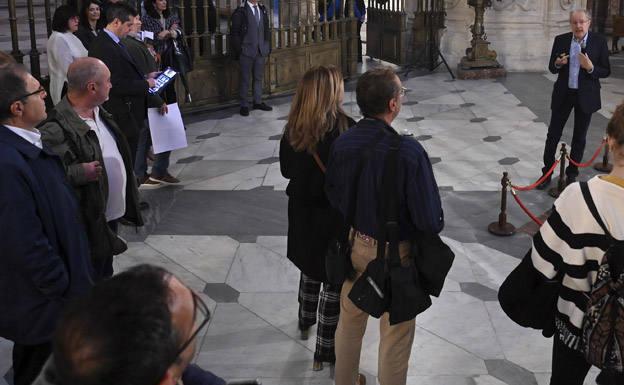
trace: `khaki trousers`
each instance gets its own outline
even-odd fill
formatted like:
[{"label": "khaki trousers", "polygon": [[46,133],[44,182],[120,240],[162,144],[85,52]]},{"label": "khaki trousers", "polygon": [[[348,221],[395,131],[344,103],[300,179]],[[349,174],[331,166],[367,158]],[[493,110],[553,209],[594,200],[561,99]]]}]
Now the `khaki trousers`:
[{"label": "khaki trousers", "polygon": [[[355,385],[359,369],[359,363],[362,343],[369,315],[356,307],[348,297],[354,282],[346,279],[342,287],[340,302],[340,314],[335,337],[335,352],[336,356],[335,375],[335,385]],[[378,378],[381,385],[404,385],[406,381],[408,364],[415,331],[415,319],[390,326],[389,321],[389,315],[386,311],[380,319],[380,336],[378,366]],[[356,273],[356,279],[361,275],[370,261],[376,257],[377,244],[374,239],[355,235],[351,257]],[[409,242],[401,242],[398,249],[402,260],[407,259],[409,254]]]}]

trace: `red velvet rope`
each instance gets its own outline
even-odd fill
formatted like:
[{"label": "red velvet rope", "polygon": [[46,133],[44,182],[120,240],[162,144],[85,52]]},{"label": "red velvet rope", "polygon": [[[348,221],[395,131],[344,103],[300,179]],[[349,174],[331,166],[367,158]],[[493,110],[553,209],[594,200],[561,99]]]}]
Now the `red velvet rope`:
[{"label": "red velvet rope", "polygon": [[567,158],[571,164],[579,168],[585,168],[591,166],[594,162],[600,153],[602,149],[606,143],[606,139],[605,141],[604,138],[599,147],[595,152],[591,159],[588,162],[584,163],[579,163],[575,161],[568,155],[566,155]]},{"label": "red velvet rope", "polygon": [[548,171],[547,173],[542,176],[542,177],[532,184],[528,186],[517,186],[512,184],[511,187],[517,190],[522,191],[527,191],[531,190],[535,188],[543,182],[547,178],[551,175],[557,166],[560,162],[558,158]]},{"label": "red velvet rope", "polygon": [[515,200],[521,208],[534,222],[540,226],[542,226],[543,222],[538,219],[535,215],[528,210],[528,209],[522,202],[517,195],[513,189],[512,188],[511,193]]}]

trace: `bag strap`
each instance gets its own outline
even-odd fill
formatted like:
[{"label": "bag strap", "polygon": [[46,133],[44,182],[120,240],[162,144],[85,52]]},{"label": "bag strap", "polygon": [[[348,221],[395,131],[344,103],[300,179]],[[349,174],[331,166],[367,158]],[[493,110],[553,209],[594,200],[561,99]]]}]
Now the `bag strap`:
[{"label": "bag strap", "polygon": [[588,183],[585,181],[579,183],[585,201],[588,207],[594,218],[603,230],[607,236],[611,239],[613,238],[601,218],[596,206],[588,186]]},{"label": "bag strap", "polygon": [[357,207],[357,203],[358,191],[362,172],[373,150],[377,145],[386,135],[384,131],[382,129],[364,148],[362,153],[358,158],[358,162],[354,184],[352,191],[351,201],[351,205],[348,209],[345,225],[347,229],[355,225],[354,221]]},{"label": "bag strap", "polygon": [[399,206],[397,190],[398,152],[400,144],[400,136],[397,134],[393,134],[390,143],[390,148],[387,153],[384,163],[384,170],[382,178],[382,191],[378,203],[378,223],[379,229],[378,233],[377,258],[383,258],[385,254],[386,241],[389,243],[388,252],[388,260],[391,267],[397,267],[401,265],[398,245],[399,245]]},{"label": "bag strap", "polygon": [[317,152],[315,151],[312,155],[315,161],[319,168],[322,172],[324,175],[326,172],[326,168],[319,156]]}]

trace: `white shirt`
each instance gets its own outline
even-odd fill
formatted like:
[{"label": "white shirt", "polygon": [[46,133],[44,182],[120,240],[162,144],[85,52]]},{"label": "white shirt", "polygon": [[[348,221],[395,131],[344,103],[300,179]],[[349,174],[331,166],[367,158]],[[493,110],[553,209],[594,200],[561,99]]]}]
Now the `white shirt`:
[{"label": "white shirt", "polygon": [[122,217],[125,213],[126,209],[125,196],[127,180],[127,176],[125,172],[125,166],[114,137],[107,126],[101,119],[99,115],[99,107],[94,108],[95,120],[88,118],[81,117],[86,124],[95,132],[98,138],[102,152],[105,168],[108,180],[108,196],[105,214],[107,221],[115,220]]},{"label": "white shirt", "polygon": [[5,124],[4,126],[6,127],[17,135],[21,137],[30,143],[41,149],[43,148],[42,145],[41,135],[39,131],[35,128],[32,129],[35,131],[28,130],[14,126],[10,126]]},{"label": "white shirt", "polygon": [[75,35],[70,32],[61,33],[54,31],[48,40],[47,45],[47,55],[50,80],[50,95],[52,100],[55,105],[61,100],[62,87],[67,80],[67,71],[69,66],[75,59],[88,56],[88,52],[80,40]]}]

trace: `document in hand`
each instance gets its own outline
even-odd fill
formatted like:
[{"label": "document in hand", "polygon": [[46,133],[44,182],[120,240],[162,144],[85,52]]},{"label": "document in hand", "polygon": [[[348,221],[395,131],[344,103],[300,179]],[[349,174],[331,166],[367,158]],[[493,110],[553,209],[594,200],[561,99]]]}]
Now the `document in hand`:
[{"label": "document in hand", "polygon": [[151,135],[153,149],[155,154],[187,147],[187,141],[184,126],[178,104],[174,103],[168,105],[168,113],[164,115],[160,115],[159,108],[148,108],[148,118]]}]

